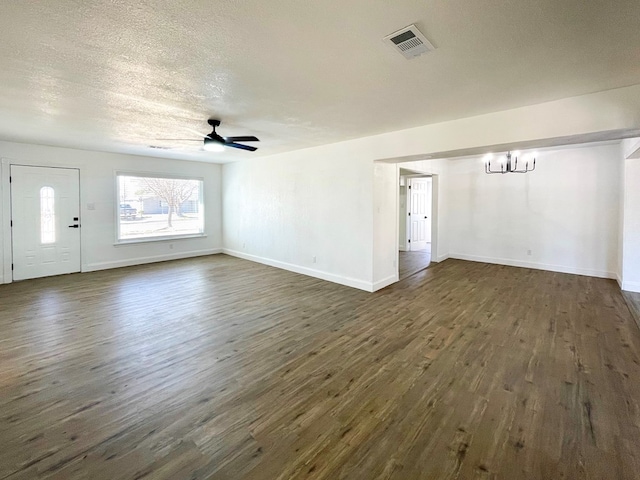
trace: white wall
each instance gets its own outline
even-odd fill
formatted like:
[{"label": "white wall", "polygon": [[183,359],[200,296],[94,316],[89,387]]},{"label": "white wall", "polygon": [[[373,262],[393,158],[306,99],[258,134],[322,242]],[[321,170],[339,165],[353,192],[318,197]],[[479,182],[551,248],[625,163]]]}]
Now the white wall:
[{"label": "white wall", "polygon": [[374,174],[373,237],[373,283],[372,290],[375,291],[398,281],[398,251],[397,246],[399,205],[398,207],[399,191],[399,169],[395,164],[375,163],[373,170]]},{"label": "white wall", "polygon": [[640,143],[638,139],[625,141],[622,146],[624,169],[623,213],[622,244],[622,289],[627,291],[640,292],[640,158],[637,158],[640,151]]},{"label": "white wall", "polygon": [[536,171],[524,174],[486,175],[480,158],[450,160],[447,197],[449,207],[448,218],[451,257],[485,262],[520,266],[609,278],[616,278],[618,263],[620,173],[621,165],[619,144],[543,150],[538,156]]},{"label": "white wall", "polygon": [[[222,246],[221,223],[221,165],[97,152],[4,142],[0,142],[0,157],[2,161],[2,175],[0,183],[0,196],[2,203],[0,210],[0,223],[3,227],[0,233],[0,270],[3,274],[0,281],[11,282],[11,244],[8,217],[10,196],[8,178],[10,164],[68,167],[80,169],[81,213],[82,271],[88,271],[220,252]],[[205,237],[115,246],[117,201],[115,186],[115,174],[116,170],[192,176],[204,178]],[[95,210],[87,210],[88,203],[95,204]]]},{"label": "white wall", "polygon": [[399,189],[399,205],[398,228],[398,247],[399,251],[408,251],[407,232],[408,200],[408,189],[406,183],[405,184],[401,181]]},{"label": "white wall", "polygon": [[356,156],[349,148],[331,145],[289,153],[227,164],[223,167],[223,225],[225,253],[370,291],[373,280],[372,249],[373,212],[372,206],[373,168],[370,156]]},{"label": "white wall", "polygon": [[618,236],[617,255],[616,280],[622,289],[623,265],[624,233],[624,225],[625,207],[624,203],[626,186],[625,185],[625,160],[623,148],[625,142],[621,142],[620,148],[621,166],[619,173],[619,184],[620,188],[619,195],[618,218]]}]

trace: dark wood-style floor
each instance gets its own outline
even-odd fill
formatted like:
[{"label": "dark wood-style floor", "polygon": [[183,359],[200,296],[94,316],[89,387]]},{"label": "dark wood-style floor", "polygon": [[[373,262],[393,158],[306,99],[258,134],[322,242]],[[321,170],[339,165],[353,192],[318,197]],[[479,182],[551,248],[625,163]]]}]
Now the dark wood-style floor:
[{"label": "dark wood-style floor", "polygon": [[414,251],[399,251],[399,279],[402,280],[428,267],[431,261],[431,254],[430,250]]},{"label": "dark wood-style floor", "polygon": [[0,479],[367,479],[637,479],[640,474],[640,335],[615,281],[450,259],[373,294],[222,255],[0,286]]},{"label": "dark wood-style floor", "polygon": [[635,320],[640,328],[640,293],[622,291],[623,295]]}]

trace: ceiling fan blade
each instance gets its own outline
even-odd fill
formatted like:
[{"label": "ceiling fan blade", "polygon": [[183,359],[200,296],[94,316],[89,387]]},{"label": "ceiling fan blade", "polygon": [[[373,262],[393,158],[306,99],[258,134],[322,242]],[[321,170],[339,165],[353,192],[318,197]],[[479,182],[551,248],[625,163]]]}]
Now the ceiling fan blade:
[{"label": "ceiling fan blade", "polygon": [[258,149],[255,147],[250,146],[237,143],[229,142],[231,143],[224,143],[225,146],[241,149],[249,151],[254,151]]},{"label": "ceiling fan blade", "polygon": [[223,137],[226,143],[227,142],[245,142],[249,141],[250,142],[255,141],[259,141],[258,137],[252,136],[231,136],[229,137]]}]

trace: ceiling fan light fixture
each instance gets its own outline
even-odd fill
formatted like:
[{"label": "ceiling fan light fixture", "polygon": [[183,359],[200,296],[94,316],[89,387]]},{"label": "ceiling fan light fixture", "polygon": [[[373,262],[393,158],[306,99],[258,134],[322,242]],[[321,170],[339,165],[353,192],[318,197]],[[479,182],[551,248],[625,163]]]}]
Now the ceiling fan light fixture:
[{"label": "ceiling fan light fixture", "polygon": [[209,141],[205,139],[203,147],[204,150],[210,152],[223,152],[225,149],[224,145],[222,144],[209,139]]}]

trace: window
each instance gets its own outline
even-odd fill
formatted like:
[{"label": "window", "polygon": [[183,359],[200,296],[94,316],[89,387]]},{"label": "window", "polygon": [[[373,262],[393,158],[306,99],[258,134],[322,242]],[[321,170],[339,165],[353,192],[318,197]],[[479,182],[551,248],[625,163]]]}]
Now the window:
[{"label": "window", "polygon": [[54,188],[45,186],[40,189],[40,208],[41,244],[50,244],[55,243],[56,239],[55,218],[55,197]]},{"label": "window", "polygon": [[204,231],[203,198],[203,181],[199,179],[142,176],[133,174],[117,174],[118,202],[118,231],[117,240],[124,243],[133,241],[203,235]]}]

